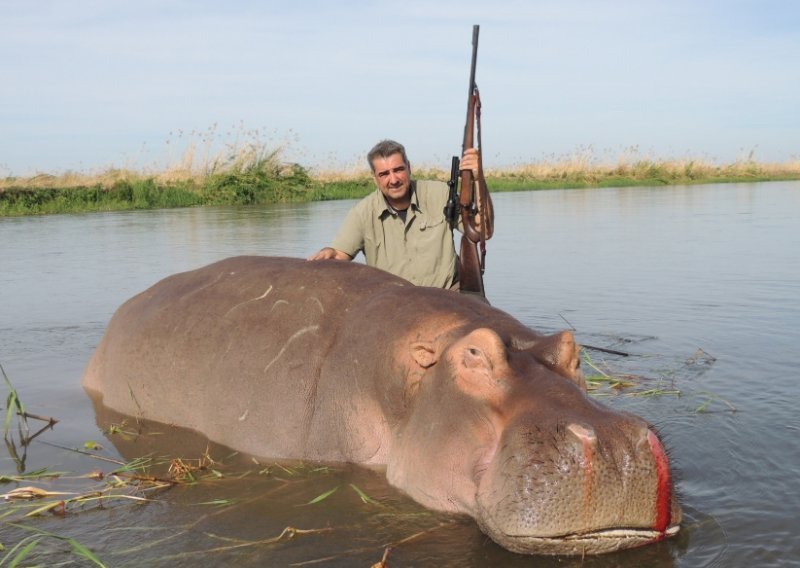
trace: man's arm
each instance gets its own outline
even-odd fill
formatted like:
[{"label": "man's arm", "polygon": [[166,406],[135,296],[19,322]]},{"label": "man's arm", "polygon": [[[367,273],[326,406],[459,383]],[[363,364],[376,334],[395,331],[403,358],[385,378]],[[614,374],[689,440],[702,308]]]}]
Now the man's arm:
[{"label": "man's arm", "polygon": [[325,247],[310,257],[306,260],[326,260],[330,259],[337,260],[345,260],[349,261],[354,258],[348,254],[344,252],[331,247]]}]

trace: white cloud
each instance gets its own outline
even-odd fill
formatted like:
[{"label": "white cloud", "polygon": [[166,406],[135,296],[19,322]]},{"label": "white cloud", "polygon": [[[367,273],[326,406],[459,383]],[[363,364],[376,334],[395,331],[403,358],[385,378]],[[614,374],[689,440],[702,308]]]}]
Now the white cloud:
[{"label": "white cloud", "polygon": [[310,162],[349,161],[384,136],[403,140],[417,162],[443,161],[460,147],[473,22],[481,24],[478,82],[483,94],[486,154],[501,163],[566,152],[588,143],[606,149],[636,145],[664,153],[694,151],[733,160],[742,147],[758,145],[764,159],[781,160],[800,153],[792,134],[800,124],[795,102],[800,90],[794,59],[799,47],[797,7],[789,3],[714,2],[563,1],[559,2],[350,2],[345,7],[329,2],[108,2],[81,0],[74,2],[5,2],[0,7],[4,30],[0,42],[4,86],[0,91],[0,165],[15,174],[83,167],[102,167],[136,155],[144,144],[155,154],[170,132],[239,124],[298,135],[297,156]]}]

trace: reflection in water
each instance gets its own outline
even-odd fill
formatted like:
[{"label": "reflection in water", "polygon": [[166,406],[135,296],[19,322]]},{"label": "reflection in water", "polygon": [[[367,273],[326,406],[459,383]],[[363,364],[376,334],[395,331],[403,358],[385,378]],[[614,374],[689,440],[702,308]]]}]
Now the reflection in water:
[{"label": "reflection in water", "polygon": [[[265,467],[231,459],[218,481],[175,488],[144,504],[112,503],[60,518],[47,516],[26,522],[79,539],[114,566],[162,565],[197,566],[201,549],[226,548],[212,558],[237,565],[287,565],[332,557],[323,566],[372,565],[382,557],[385,545],[419,534],[390,552],[390,565],[485,566],[753,566],[785,564],[800,556],[794,518],[800,502],[795,486],[800,473],[800,415],[796,413],[797,381],[790,355],[800,343],[800,268],[795,255],[800,246],[795,214],[800,208],[800,184],[794,183],[531,192],[496,195],[497,231],[489,246],[486,286],[493,305],[546,332],[573,326],[580,341],[630,352],[625,360],[593,353],[592,358],[624,373],[647,376],[675,387],[682,396],[608,396],[603,402],[640,414],[660,429],[675,465],[686,520],[679,538],[638,550],[587,559],[532,559],[505,552],[481,534],[471,521],[430,513],[387,486],[378,473],[355,467],[292,477],[259,474]],[[352,201],[268,207],[199,209],[0,219],[0,360],[30,411],[60,419],[59,424],[28,448],[27,470],[43,467],[77,473],[116,467],[48,444],[81,449],[87,440],[100,440],[111,458],[128,451],[103,442],[91,403],[78,384],[81,372],[114,310],[127,299],[165,276],[238,254],[268,254],[304,257],[329,242]],[[248,544],[274,538],[287,526],[304,529],[332,527],[335,532],[311,534],[279,543]],[[54,490],[83,490],[87,481],[63,478],[45,485]],[[716,360],[701,370],[686,364],[699,348]],[[30,533],[4,524],[3,544],[18,542]],[[303,505],[336,486],[338,491],[314,506]],[[362,502],[352,483],[382,505]],[[14,464],[4,457],[0,473],[13,472]],[[232,505],[200,505],[227,498]]]}]

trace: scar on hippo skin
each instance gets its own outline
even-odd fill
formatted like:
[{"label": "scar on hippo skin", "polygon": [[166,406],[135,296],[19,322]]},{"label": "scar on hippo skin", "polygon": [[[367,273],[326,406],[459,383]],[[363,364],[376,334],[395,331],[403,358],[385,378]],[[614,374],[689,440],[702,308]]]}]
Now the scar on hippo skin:
[{"label": "scar on hippo skin", "polygon": [[[203,268],[171,276],[125,302],[113,316],[84,373],[82,383],[97,405],[98,427],[107,430],[106,410],[163,424],[177,424],[242,453],[266,459],[298,459],[385,467],[387,481],[424,507],[471,516],[484,533],[506,549],[526,554],[598,554],[655,542],[679,532],[682,517],[667,453],[644,419],[599,404],[574,384],[580,374],[578,348],[571,333],[543,336],[499,309],[443,290],[412,286],[385,272],[357,263],[309,263],[302,259],[248,256],[223,260]],[[272,292],[257,302],[245,303],[263,294],[272,285]],[[236,277],[216,278],[221,270]]]},{"label": "scar on hippo skin", "polygon": [[257,297],[249,299],[243,302],[239,302],[229,309],[222,317],[225,318],[229,316],[233,311],[243,306],[266,298],[273,289],[272,285],[271,284],[267,290],[264,293]]}]

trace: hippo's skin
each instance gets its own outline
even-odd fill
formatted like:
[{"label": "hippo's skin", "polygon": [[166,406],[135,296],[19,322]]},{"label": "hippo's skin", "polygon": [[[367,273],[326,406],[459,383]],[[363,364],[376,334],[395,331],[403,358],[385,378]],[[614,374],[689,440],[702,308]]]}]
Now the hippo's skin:
[{"label": "hippo's skin", "polygon": [[455,292],[413,286],[402,279],[357,263],[260,257],[236,257],[165,279],[119,307],[86,370],[82,384],[106,406],[126,414],[195,429],[212,440],[256,456],[385,465],[388,481],[428,508],[470,515],[494,541],[515,552],[545,554],[591,554],[629,548],[661,539],[677,532],[681,517],[665,452],[652,429],[641,418],[604,407],[587,396],[572,333],[538,335],[504,312]]}]

